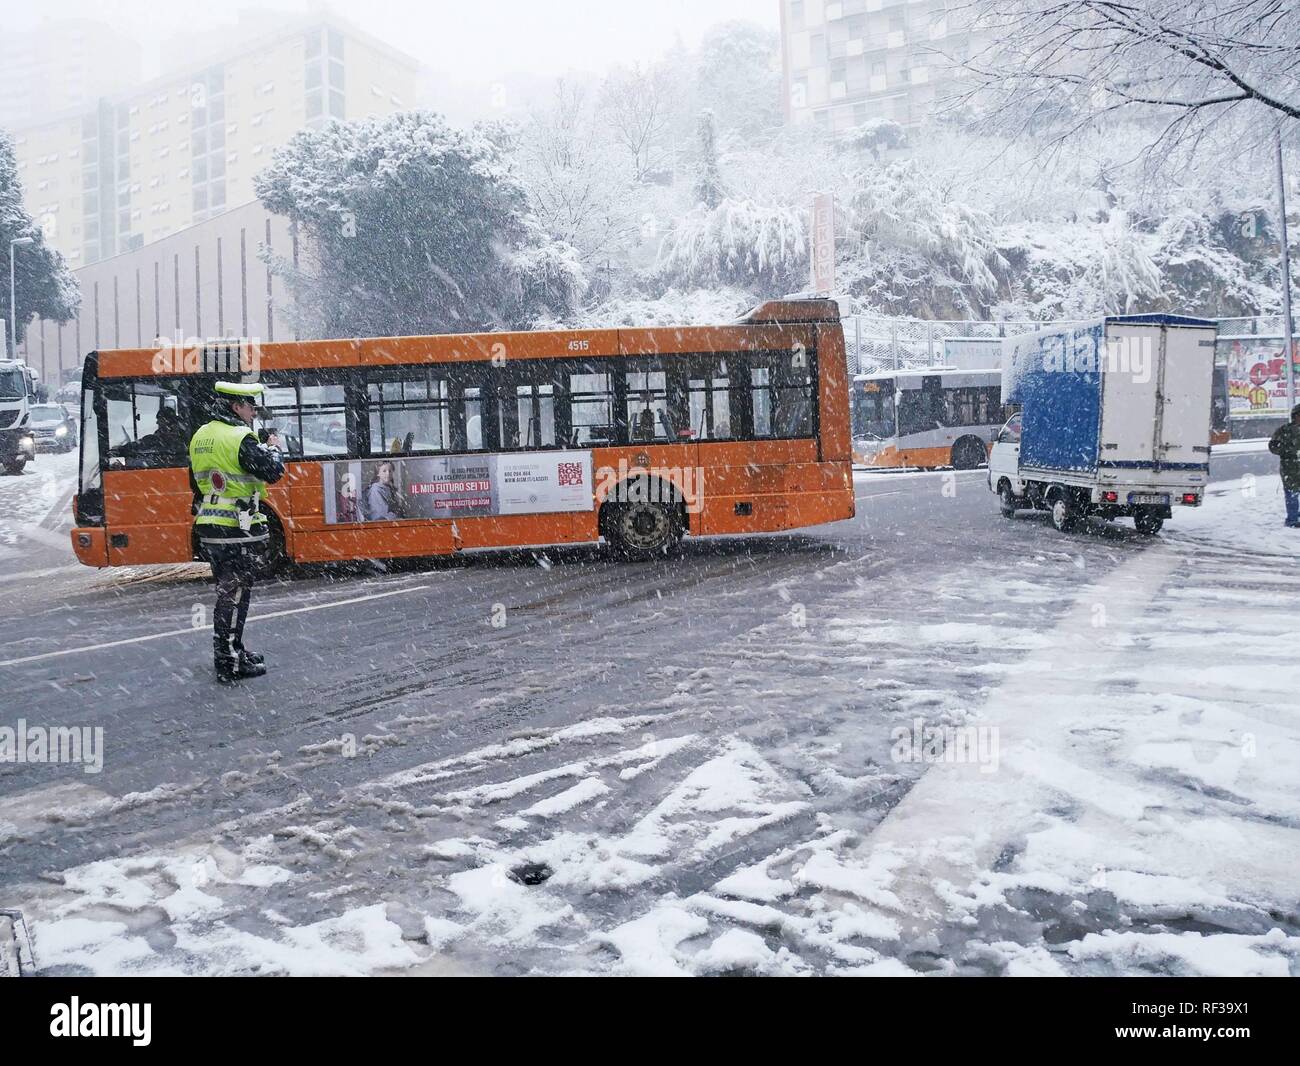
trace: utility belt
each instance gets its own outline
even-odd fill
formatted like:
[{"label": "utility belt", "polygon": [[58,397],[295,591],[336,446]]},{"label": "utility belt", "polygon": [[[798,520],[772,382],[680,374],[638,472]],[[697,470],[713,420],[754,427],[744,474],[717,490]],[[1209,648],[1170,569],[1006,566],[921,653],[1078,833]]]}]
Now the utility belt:
[{"label": "utility belt", "polygon": [[[212,493],[202,498],[195,524],[228,529],[238,528],[242,536],[237,538],[242,542],[262,541],[268,538],[267,522],[260,510],[260,501],[258,497],[230,497]],[[208,538],[200,537],[201,543],[224,543],[236,538],[225,536]]]}]

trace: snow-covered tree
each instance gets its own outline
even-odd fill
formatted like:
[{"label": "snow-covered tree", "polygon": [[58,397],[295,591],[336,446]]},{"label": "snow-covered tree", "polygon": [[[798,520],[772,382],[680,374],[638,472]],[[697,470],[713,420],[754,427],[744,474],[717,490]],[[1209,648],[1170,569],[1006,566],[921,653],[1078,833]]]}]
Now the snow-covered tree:
[{"label": "snow-covered tree", "polygon": [[685,288],[669,288],[656,296],[618,295],[580,312],[566,323],[578,328],[644,327],[682,325],[711,325],[735,321],[762,299],[756,292],[732,287]]},{"label": "snow-covered tree", "polygon": [[1049,229],[1038,227],[1005,227],[1000,234],[1000,251],[1011,266],[1010,296],[997,307],[998,317],[1079,320],[1101,314],[1146,311],[1162,296],[1162,274],[1152,255],[1152,241],[1132,225],[1126,212],[1116,210],[1103,222],[1087,221],[1056,225]]},{"label": "snow-covered tree", "polygon": [[597,120],[592,94],[584,85],[560,78],[549,103],[532,111],[520,137],[519,172],[538,220],[546,232],[576,248],[580,261],[592,267],[627,258],[630,247],[638,241],[640,224],[635,183],[620,164],[616,147]]},{"label": "snow-covered tree", "polygon": [[530,214],[527,197],[514,172],[503,132],[492,128],[453,129],[431,112],[414,111],[298,132],[256,178],[256,191],[268,210],[288,217],[306,238],[306,252],[297,266],[280,260],[273,263],[297,297],[305,331],[332,336],[385,335],[524,327],[541,312],[565,313],[582,289],[581,271],[571,246],[554,240]]},{"label": "snow-covered tree", "polygon": [[[536,213],[549,232],[573,244],[590,277],[587,305],[567,317],[574,322],[659,321],[806,287],[808,213],[814,192],[833,192],[837,208],[837,284],[846,308],[926,318],[1067,318],[1143,308],[1219,316],[1273,312],[1279,296],[1271,160],[1246,152],[1265,112],[1254,103],[1208,126],[1180,170],[1156,174],[1142,156],[1163,127],[1153,106],[1108,109],[1089,92],[1057,93],[1028,115],[1046,139],[1017,137],[1010,125],[969,127],[951,111],[935,116],[924,128],[906,131],[890,120],[871,120],[839,135],[810,124],[745,127],[740,111],[755,102],[752,90],[729,77],[722,57],[734,45],[733,68],[747,55],[761,68],[762,36],[717,30],[694,52],[679,43],[658,62],[622,75],[672,86],[670,93],[641,100],[629,115],[665,117],[649,140],[621,140],[610,122],[608,87],[587,101],[575,90],[534,115],[520,137],[522,167]],[[1043,152],[1063,134],[1070,119],[1079,120],[1067,151]],[[628,165],[644,147],[658,162]],[[1243,218],[1257,237],[1242,238]],[[637,180],[637,170],[653,172],[653,180]]]},{"label": "snow-covered tree", "polygon": [[1103,119],[1133,112],[1152,121],[1152,140],[1166,155],[1171,144],[1196,141],[1215,125],[1252,112],[1269,119],[1255,131],[1266,134],[1275,123],[1300,121],[1300,6],[1280,0],[974,0],[965,13],[972,14],[976,38],[986,42],[962,62],[973,75],[983,105],[1008,124],[1039,137],[1069,137]]},{"label": "snow-covered tree", "polygon": [[672,166],[664,142],[674,104],[675,89],[664,69],[635,65],[614,69],[605,79],[601,92],[602,112],[615,141],[627,155],[632,179],[638,182],[653,180]]},{"label": "snow-covered tree", "polygon": [[0,285],[0,316],[7,324],[15,319],[9,304],[8,265],[7,256],[12,239],[30,237],[34,243],[17,248],[14,262],[16,299],[19,310],[14,336],[21,343],[31,316],[38,316],[53,321],[64,322],[72,320],[80,306],[81,292],[75,277],[60,253],[46,244],[43,232],[23,206],[23,189],[17,173],[13,144],[8,135],[0,130],[0,246],[6,257],[4,262],[5,284]]},{"label": "snow-covered tree", "polygon": [[696,106],[713,111],[721,130],[749,139],[767,134],[782,123],[781,94],[782,90],[780,44],[777,34],[759,25],[743,21],[731,21],[712,27],[705,33],[695,58],[696,82]]},{"label": "snow-covered tree", "polygon": [[904,147],[907,142],[905,131],[899,123],[886,119],[879,118],[869,120],[845,132],[840,138],[840,146],[847,150],[865,151],[878,162],[884,153]]}]

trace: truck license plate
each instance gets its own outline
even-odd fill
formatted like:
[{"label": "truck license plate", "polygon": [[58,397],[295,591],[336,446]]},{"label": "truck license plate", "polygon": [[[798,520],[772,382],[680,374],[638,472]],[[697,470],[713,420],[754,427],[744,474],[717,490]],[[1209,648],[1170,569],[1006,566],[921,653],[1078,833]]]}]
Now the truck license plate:
[{"label": "truck license plate", "polygon": [[1132,504],[1159,505],[1168,506],[1170,501],[1169,494],[1149,494],[1129,493],[1129,502]]}]

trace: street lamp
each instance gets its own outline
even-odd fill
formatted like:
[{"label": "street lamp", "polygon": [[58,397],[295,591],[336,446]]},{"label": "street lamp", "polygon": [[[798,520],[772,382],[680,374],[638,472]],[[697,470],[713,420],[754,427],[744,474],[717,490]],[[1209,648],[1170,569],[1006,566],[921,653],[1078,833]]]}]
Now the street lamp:
[{"label": "street lamp", "polygon": [[10,245],[10,351],[11,357],[16,359],[16,344],[17,322],[15,287],[15,250],[17,246],[29,245],[35,242],[33,237],[26,236],[12,239]]},{"label": "street lamp", "polygon": [[1283,163],[1283,151],[1280,125],[1275,133],[1276,164],[1280,223],[1281,263],[1283,308],[1283,330],[1284,338],[1282,348],[1288,397],[1287,402],[1289,409],[1296,407],[1296,386],[1294,362],[1294,323],[1292,313],[1290,263],[1288,239],[1287,212]]}]

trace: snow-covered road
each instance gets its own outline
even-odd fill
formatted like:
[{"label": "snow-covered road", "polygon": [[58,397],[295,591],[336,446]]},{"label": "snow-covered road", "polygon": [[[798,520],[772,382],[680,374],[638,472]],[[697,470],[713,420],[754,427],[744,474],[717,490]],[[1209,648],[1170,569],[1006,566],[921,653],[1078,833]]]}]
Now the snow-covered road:
[{"label": "snow-covered road", "polygon": [[219,691],[206,677],[202,637],[177,634],[210,592],[200,572],[56,575],[31,592],[25,626],[8,626],[0,680],[27,721],[105,727],[104,773],[34,765],[0,767],[0,904],[25,908],[47,972],[205,973],[536,972],[561,973],[1300,973],[1295,867],[1300,859],[1300,815],[1293,788],[1300,751],[1294,573],[1268,476],[1224,487],[1152,542],[1118,525],[1067,539],[1030,514],[1004,522],[978,474],[859,480],[859,519],[804,534],[692,545],[671,565],[622,566],[583,551],[340,578],[310,576],[259,592],[259,641],[278,671],[261,686]]}]

